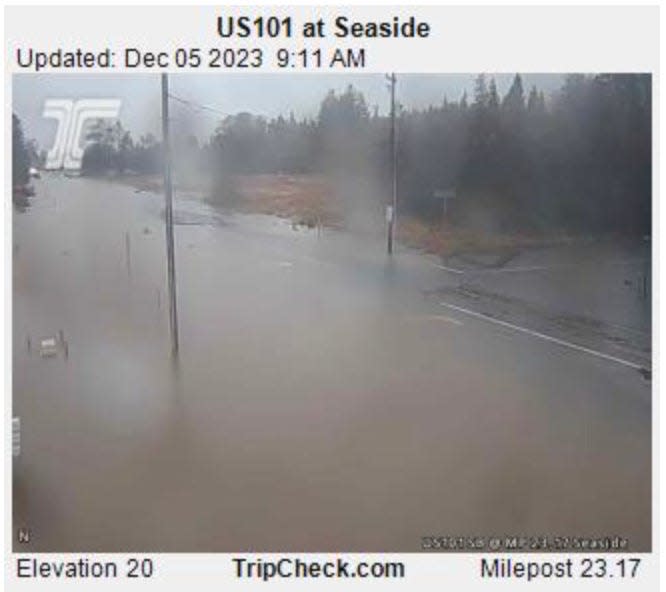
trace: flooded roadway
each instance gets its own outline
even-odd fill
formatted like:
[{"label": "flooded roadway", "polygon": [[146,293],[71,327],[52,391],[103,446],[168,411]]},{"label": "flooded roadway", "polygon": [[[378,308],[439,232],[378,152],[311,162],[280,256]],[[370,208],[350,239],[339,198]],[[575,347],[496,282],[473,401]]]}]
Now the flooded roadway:
[{"label": "flooded roadway", "polygon": [[[52,175],[39,182],[33,207],[13,217],[13,413],[22,420],[22,451],[14,466],[14,528],[30,528],[30,544],[13,543],[16,551],[419,551],[422,535],[506,535],[625,536],[635,552],[651,546],[651,384],[630,367],[518,333],[445,308],[427,294],[458,287],[461,278],[438,269],[428,257],[404,250],[388,262],[382,242],[338,233],[294,230],[285,222],[265,217],[223,216],[199,202],[177,196],[176,258],[181,355],[177,368],[170,364],[162,198],[121,185]],[[63,331],[68,356],[41,357],[38,342]]]}]

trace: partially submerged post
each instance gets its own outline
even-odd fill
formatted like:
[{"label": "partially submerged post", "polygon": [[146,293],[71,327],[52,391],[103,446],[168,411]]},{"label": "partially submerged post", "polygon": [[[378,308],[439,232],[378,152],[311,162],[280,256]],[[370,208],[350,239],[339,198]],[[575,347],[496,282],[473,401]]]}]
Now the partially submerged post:
[{"label": "partially submerged post", "polygon": [[176,358],[179,349],[176,292],[174,249],[173,220],[171,162],[171,154],[169,138],[168,76],[165,72],[162,76],[162,121],[163,143],[164,177],[165,209],[167,260],[169,304],[169,315],[172,355]]}]

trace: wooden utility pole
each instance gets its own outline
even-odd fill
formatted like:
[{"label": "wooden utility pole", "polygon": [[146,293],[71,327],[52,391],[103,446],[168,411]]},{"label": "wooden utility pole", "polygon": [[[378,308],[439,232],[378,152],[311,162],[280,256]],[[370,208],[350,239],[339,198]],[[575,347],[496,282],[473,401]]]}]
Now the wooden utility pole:
[{"label": "wooden utility pole", "polygon": [[174,252],[173,213],[173,203],[171,169],[171,153],[169,135],[169,105],[168,74],[162,73],[162,120],[164,175],[165,209],[166,234],[169,312],[169,317],[172,355],[176,358],[179,348],[176,291],[175,263]]},{"label": "wooden utility pole", "polygon": [[394,72],[387,77],[390,84],[391,108],[390,106],[391,120],[391,132],[390,132],[392,180],[392,199],[390,207],[387,214],[388,227],[387,246],[388,254],[392,254],[395,232],[397,212],[397,152],[396,129],[396,113],[395,98],[396,76]]}]

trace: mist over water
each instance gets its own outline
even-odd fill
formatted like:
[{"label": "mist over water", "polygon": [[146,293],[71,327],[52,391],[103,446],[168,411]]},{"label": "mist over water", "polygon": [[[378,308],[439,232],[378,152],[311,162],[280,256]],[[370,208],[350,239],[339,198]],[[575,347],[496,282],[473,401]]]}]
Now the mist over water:
[{"label": "mist over water", "polygon": [[[13,414],[22,417],[22,452],[14,466],[14,525],[32,528],[31,551],[418,551],[423,535],[534,535],[625,536],[634,552],[650,549],[651,433],[650,389],[637,372],[460,318],[456,326],[424,294],[457,283],[432,267],[430,258],[404,249],[394,262],[386,260],[383,240],[330,231],[295,230],[286,222],[271,217],[223,215],[200,201],[176,198],[176,256],[181,353],[177,366],[169,358],[164,227],[161,196],[104,181],[65,178],[53,174],[36,183],[37,194],[30,209],[13,217]],[[69,356],[40,357],[39,340],[64,331]]]}]

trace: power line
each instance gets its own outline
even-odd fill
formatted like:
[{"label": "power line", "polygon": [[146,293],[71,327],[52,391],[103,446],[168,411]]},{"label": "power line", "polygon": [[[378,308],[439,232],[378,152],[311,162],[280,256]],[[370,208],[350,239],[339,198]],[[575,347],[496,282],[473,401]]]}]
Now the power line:
[{"label": "power line", "polygon": [[182,98],[173,94],[169,93],[168,97],[173,100],[188,107],[197,111],[205,111],[216,114],[225,117],[229,115],[220,110],[202,104],[195,101]]}]

